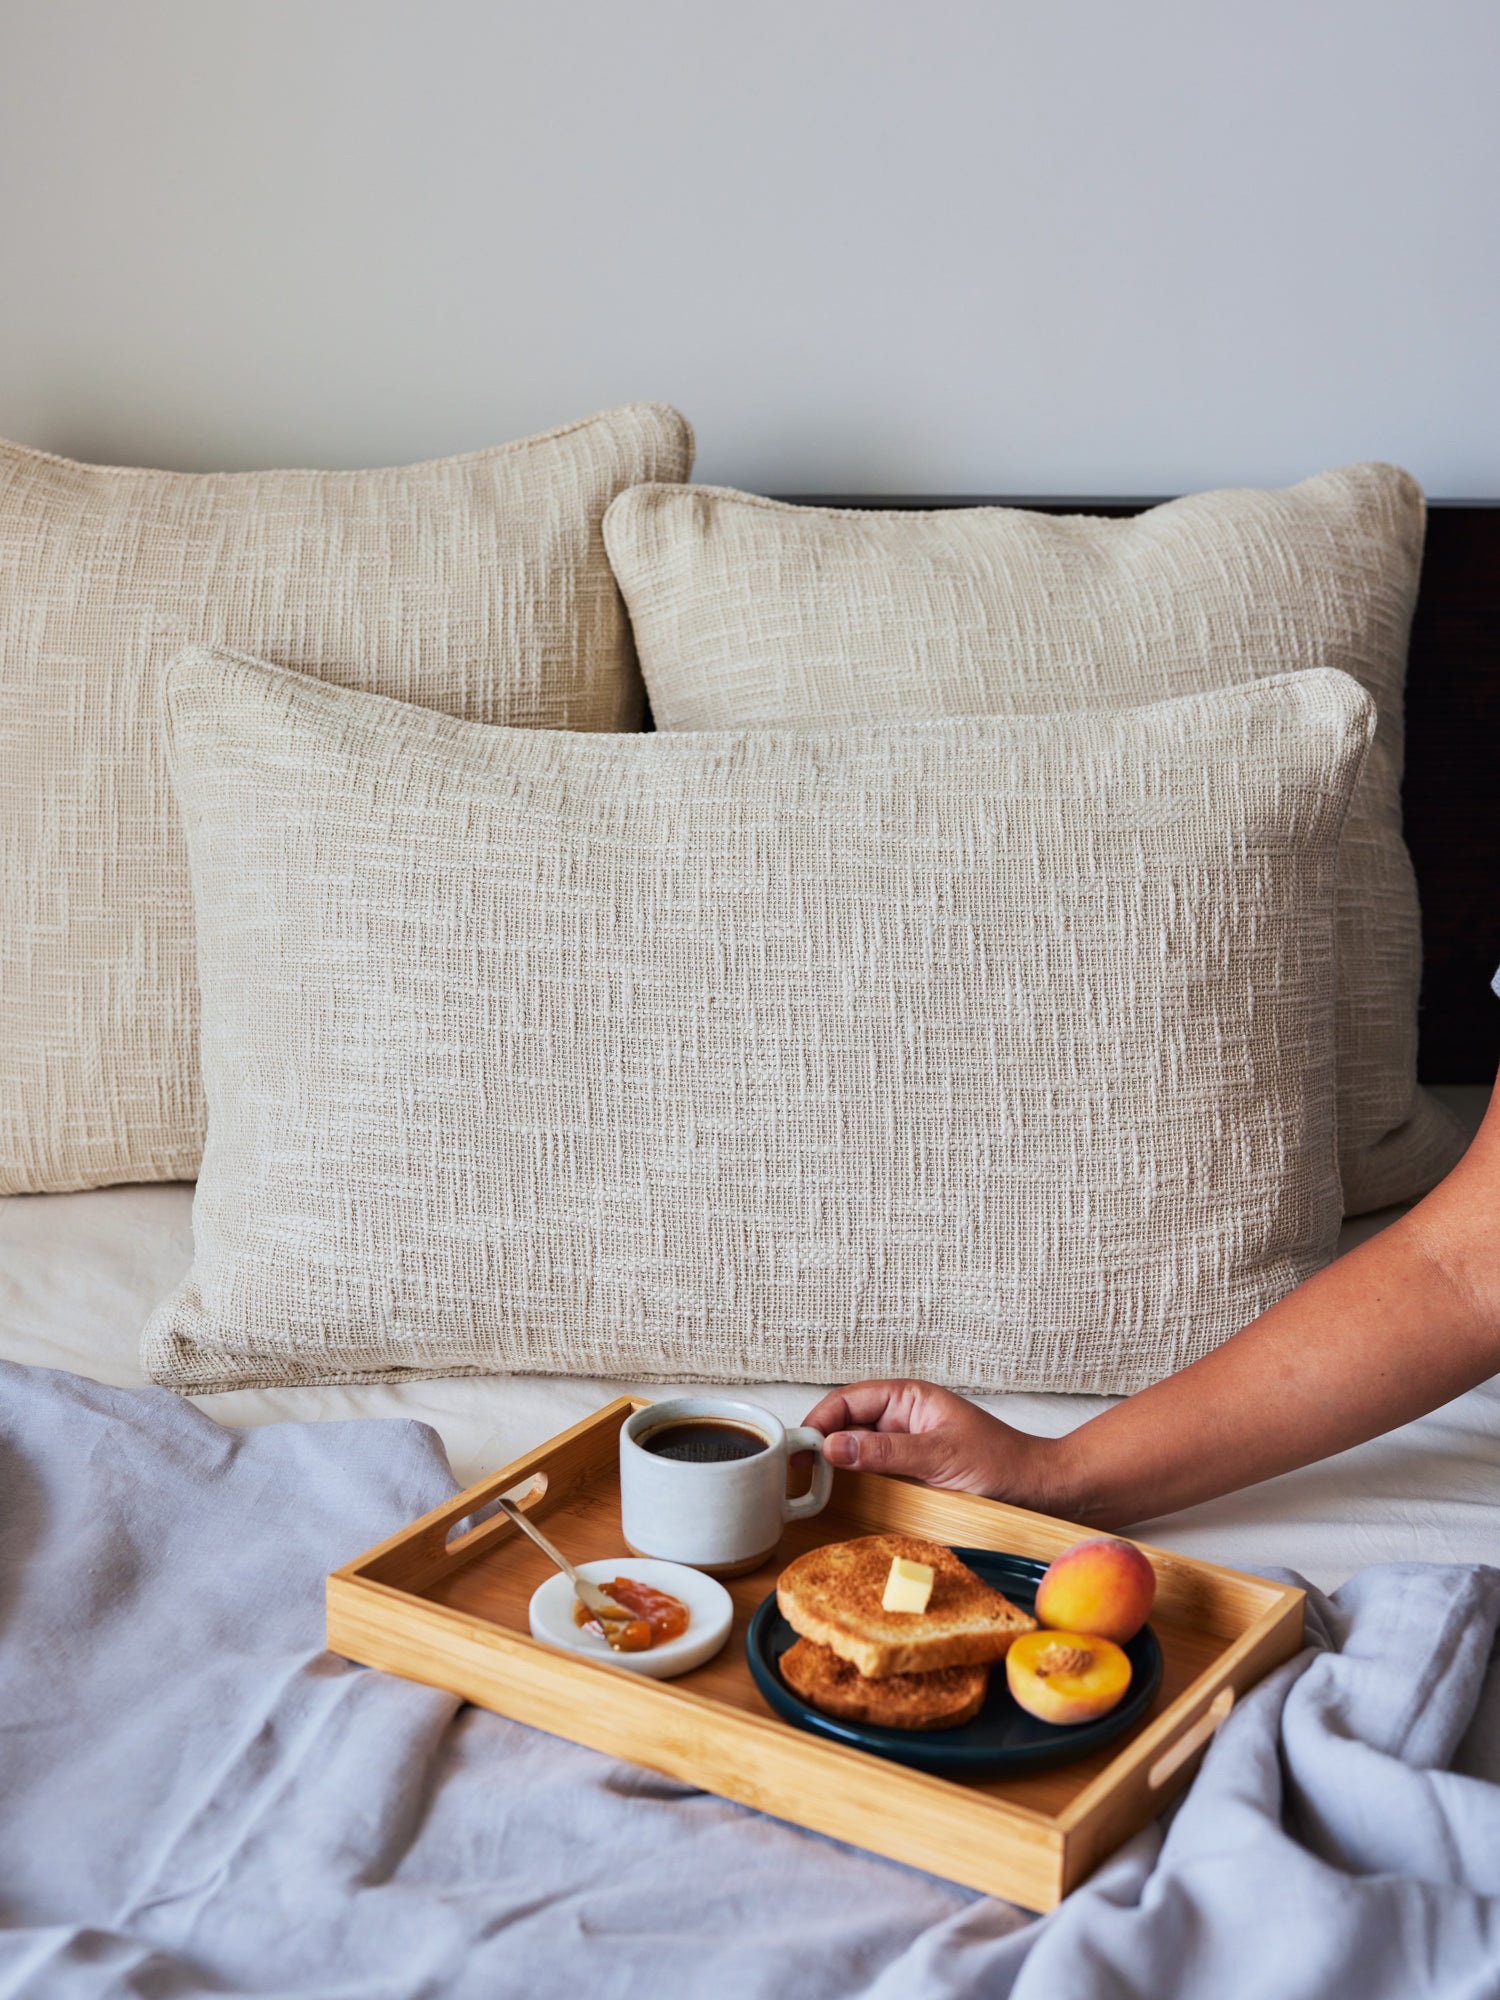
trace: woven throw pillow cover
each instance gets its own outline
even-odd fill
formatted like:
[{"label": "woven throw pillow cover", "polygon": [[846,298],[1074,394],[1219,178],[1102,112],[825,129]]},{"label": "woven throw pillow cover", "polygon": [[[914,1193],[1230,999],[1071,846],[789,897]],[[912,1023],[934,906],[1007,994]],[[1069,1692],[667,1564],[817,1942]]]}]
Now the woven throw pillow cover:
[{"label": "woven throw pillow cover", "polygon": [[1130,1391],[1213,1347],[1330,1255],[1341,1215],[1333,1127],[1334,894],[1340,826],[1372,724],[1369,700],[1346,675],[1319,672],[1131,711],[812,732],[594,737],[483,728],[198,648],[170,670],[168,749],[187,828],[198,916],[209,1134],[194,1212],[196,1263],[144,1334],[153,1377],[184,1390],[494,1371],[802,1381],[909,1372],[969,1387]]},{"label": "woven throw pillow cover", "polygon": [[195,475],[89,466],[0,443],[0,935],[0,1194],[193,1176],[203,1132],[190,893],[186,861],[159,736],[160,671],[186,640],[212,640],[266,654],[281,664],[485,722],[589,730],[637,728],[643,702],[628,627],[601,542],[600,519],[610,498],[635,481],[686,478],[693,448],[687,422],[667,407],[638,404],[542,436],[464,457],[387,470]]},{"label": "woven throw pillow cover", "polygon": [[1422,553],[1425,507],[1417,483],[1394,467],[1370,463],[1326,474],[1282,491],[1220,491],[1177,501],[1127,520],[1047,516],[1008,507],[910,513],[798,507],[716,489],[639,488],[614,502],[604,533],[630,611],[656,722],[663,729],[714,729],[1094,708],[1228,686],[1287,671],[1326,666],[1350,672],[1377,700],[1380,727],[1346,834],[1340,913],[1339,1111],[1345,1208],[1356,1214],[1423,1193],[1455,1162],[1464,1140],[1454,1120],[1415,1081],[1421,922],[1400,812],[1406,648]]}]

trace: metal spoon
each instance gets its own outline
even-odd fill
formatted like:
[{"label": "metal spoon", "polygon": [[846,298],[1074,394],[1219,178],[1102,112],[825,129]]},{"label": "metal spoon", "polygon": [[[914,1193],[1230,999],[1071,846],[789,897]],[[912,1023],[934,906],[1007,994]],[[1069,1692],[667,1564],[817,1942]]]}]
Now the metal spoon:
[{"label": "metal spoon", "polygon": [[634,1615],[621,1606],[596,1584],[580,1575],[573,1565],[527,1516],[507,1499],[500,1497],[497,1502],[499,1509],[528,1536],[570,1581],[580,1601],[598,1619],[606,1639],[613,1649],[619,1650],[618,1637],[624,1625],[632,1622]]}]

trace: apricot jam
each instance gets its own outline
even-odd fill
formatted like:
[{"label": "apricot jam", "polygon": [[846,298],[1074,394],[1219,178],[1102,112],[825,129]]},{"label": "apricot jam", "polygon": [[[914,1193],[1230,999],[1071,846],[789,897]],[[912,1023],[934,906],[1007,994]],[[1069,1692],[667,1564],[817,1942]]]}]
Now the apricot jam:
[{"label": "apricot jam", "polygon": [[682,1635],[687,1629],[691,1618],[687,1606],[669,1594],[629,1578],[619,1577],[599,1586],[629,1615],[624,1621],[611,1621],[616,1630],[607,1632],[602,1621],[575,1599],[574,1622],[581,1628],[591,1630],[606,1638],[614,1650],[637,1653]]}]

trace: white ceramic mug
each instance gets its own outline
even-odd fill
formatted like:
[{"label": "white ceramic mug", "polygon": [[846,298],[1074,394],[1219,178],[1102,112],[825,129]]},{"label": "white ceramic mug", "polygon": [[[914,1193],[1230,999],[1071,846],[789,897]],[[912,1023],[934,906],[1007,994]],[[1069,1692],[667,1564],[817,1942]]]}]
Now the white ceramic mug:
[{"label": "white ceramic mug", "polygon": [[[661,1401],[633,1413],[620,1430],[620,1469],[623,1531],[628,1546],[634,1554],[679,1562],[720,1576],[758,1568],[773,1553],[786,1522],[818,1514],[828,1502],[833,1471],[822,1455],[823,1436],[808,1427],[787,1428],[770,1412],[748,1403],[710,1395]],[[761,1438],[764,1448],[744,1457],[703,1462],[658,1456],[641,1442],[652,1433],[694,1420],[732,1426]],[[787,1492],[788,1458],[801,1450],[816,1454],[809,1493],[792,1499]]]}]

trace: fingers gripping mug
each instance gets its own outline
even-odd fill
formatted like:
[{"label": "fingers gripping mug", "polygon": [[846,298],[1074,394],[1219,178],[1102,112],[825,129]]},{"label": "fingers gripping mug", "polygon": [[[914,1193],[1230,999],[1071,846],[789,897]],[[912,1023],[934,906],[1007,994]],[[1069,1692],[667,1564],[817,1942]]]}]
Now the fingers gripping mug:
[{"label": "fingers gripping mug", "polygon": [[[679,1562],[721,1576],[755,1569],[773,1553],[786,1522],[818,1514],[828,1502],[833,1471],[822,1455],[822,1435],[807,1427],[786,1428],[772,1413],[751,1404],[717,1397],[686,1397],[656,1403],[633,1413],[621,1428],[620,1469],[624,1539],[634,1554]],[[810,1492],[794,1499],[786,1493],[789,1456],[803,1450],[816,1454]]]}]

